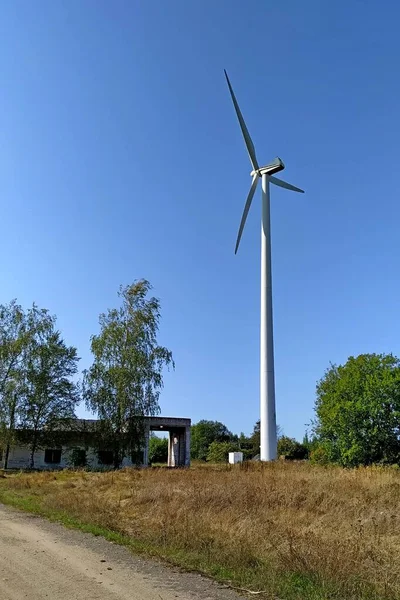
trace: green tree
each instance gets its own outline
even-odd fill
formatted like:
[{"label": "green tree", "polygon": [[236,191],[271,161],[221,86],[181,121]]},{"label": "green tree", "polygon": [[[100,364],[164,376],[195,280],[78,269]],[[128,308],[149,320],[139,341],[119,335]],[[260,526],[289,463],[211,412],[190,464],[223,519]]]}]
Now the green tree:
[{"label": "green tree", "polygon": [[16,437],[17,428],[21,427],[27,412],[28,395],[28,387],[32,391],[28,384],[28,367],[29,361],[32,357],[32,352],[40,337],[53,322],[46,309],[40,309],[34,304],[26,311],[14,300],[8,304],[0,306],[0,424],[2,443],[5,453],[4,465],[7,469],[10,448]]},{"label": "green tree", "polygon": [[[260,454],[260,420],[257,420],[254,426],[252,435],[249,438],[251,442],[253,450],[252,451],[253,456],[256,456]],[[280,437],[282,437],[283,433],[281,426],[277,423],[277,439],[279,440]]]},{"label": "green tree", "polygon": [[229,452],[238,451],[238,445],[233,442],[227,441],[223,442],[214,441],[210,445],[207,452],[207,462],[214,463],[228,462],[228,456]]},{"label": "green tree", "polygon": [[5,305],[0,305],[0,398],[3,397],[8,382],[13,376],[20,363],[23,352],[26,342],[26,321],[25,314],[21,306],[16,303],[16,299]]},{"label": "green tree", "polygon": [[209,447],[214,442],[224,442],[232,440],[233,435],[223,423],[216,421],[202,420],[191,427],[191,455],[192,459],[202,460],[206,460]]},{"label": "green tree", "polygon": [[237,447],[239,451],[243,452],[243,456],[245,460],[249,460],[253,458],[254,455],[253,450],[253,443],[251,437],[246,436],[242,431],[239,436],[235,440],[235,436],[232,440],[237,442]]},{"label": "green tree", "polygon": [[60,423],[65,419],[74,420],[75,416],[75,409],[80,399],[77,385],[73,379],[77,372],[79,359],[75,347],[68,347],[55,327],[56,321],[55,317],[49,315],[47,311],[39,311],[34,309],[28,312],[27,319],[34,331],[26,350],[23,368],[22,403],[20,414],[20,423],[30,447],[30,468],[34,468],[34,455],[37,449],[56,442],[61,443]]},{"label": "green tree", "polygon": [[158,463],[166,463],[168,460],[168,438],[160,438],[156,436],[152,436],[149,441],[149,464]]},{"label": "green tree", "polygon": [[[49,435],[56,420],[65,416],[73,416],[73,408],[77,401],[76,386],[69,378],[76,374],[77,368],[76,349],[67,348],[55,328],[55,319],[44,309],[40,309],[34,304],[26,312],[14,300],[7,305],[0,306],[0,423],[2,442],[5,452],[5,467],[7,467],[10,447],[18,435],[19,441],[29,445],[31,449],[30,463],[33,468],[34,451],[40,446],[40,438]],[[68,403],[68,410],[64,409]]]},{"label": "green tree", "polygon": [[278,440],[278,456],[283,456],[290,460],[303,460],[308,458],[308,451],[307,447],[297,441],[293,438],[285,436],[281,436]]},{"label": "green tree", "polygon": [[10,448],[15,436],[15,430],[19,420],[20,404],[19,388],[21,384],[21,376],[24,353],[29,336],[27,329],[26,316],[21,306],[17,304],[15,299],[8,304],[0,306],[0,428],[1,442],[4,452],[4,465],[7,469]]},{"label": "green tree", "polygon": [[157,344],[157,340],[160,318],[160,301],[156,298],[147,296],[152,287],[147,280],[140,280],[129,286],[120,288],[121,306],[100,315],[100,334],[91,337],[91,348],[93,356],[93,364],[84,374],[84,396],[88,409],[96,413],[100,419],[102,441],[113,450],[115,469],[120,466],[124,457],[130,455],[138,460],[138,453],[143,447],[143,417],[159,413],[159,397],[163,384],[163,368],[170,365],[174,366],[172,353],[166,348]]},{"label": "green tree", "polygon": [[315,433],[311,432],[311,437],[308,432],[307,430],[303,438],[302,445],[306,448],[308,453],[308,457],[311,457],[311,454],[320,447],[320,443],[316,436],[315,437]]},{"label": "green tree", "polygon": [[336,462],[344,466],[368,465],[374,463],[399,463],[400,459],[400,364],[399,359],[392,355],[363,354],[357,357],[350,357],[344,366],[331,365],[317,385],[317,394],[315,406],[316,418],[314,425],[314,433],[322,450],[318,452],[331,462]]}]

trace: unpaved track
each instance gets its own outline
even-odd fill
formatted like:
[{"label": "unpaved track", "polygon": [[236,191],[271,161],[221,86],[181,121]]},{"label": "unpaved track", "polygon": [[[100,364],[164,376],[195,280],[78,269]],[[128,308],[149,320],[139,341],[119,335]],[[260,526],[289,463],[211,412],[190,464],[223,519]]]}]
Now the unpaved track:
[{"label": "unpaved track", "polygon": [[111,600],[240,600],[240,596],[228,589],[222,589],[215,583],[199,575],[179,572],[156,561],[148,560],[132,555],[127,549],[111,543],[102,538],[67,529],[57,524],[0,505],[0,600]]}]

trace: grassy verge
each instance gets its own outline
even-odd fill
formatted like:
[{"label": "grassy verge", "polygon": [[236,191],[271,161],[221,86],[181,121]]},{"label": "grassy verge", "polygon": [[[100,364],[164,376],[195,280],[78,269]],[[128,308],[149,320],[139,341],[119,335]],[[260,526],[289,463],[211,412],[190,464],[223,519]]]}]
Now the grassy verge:
[{"label": "grassy verge", "polygon": [[109,473],[63,472],[10,475],[0,479],[0,501],[124,545],[135,552],[162,558],[183,568],[203,572],[236,587],[265,592],[266,597],[287,600],[393,600],[400,597],[400,528],[397,514],[400,501],[400,475],[391,469],[367,469],[348,471],[299,465],[276,464],[272,465],[255,465],[249,468],[196,469],[181,471],[158,469],[145,471],[127,470]]}]

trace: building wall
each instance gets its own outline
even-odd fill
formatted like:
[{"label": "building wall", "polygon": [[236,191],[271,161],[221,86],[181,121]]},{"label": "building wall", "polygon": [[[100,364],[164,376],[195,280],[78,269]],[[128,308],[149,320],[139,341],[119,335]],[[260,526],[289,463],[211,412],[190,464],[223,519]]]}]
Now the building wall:
[{"label": "building wall", "polygon": [[[34,469],[49,470],[67,468],[72,466],[71,457],[72,447],[62,446],[62,450],[60,463],[45,463],[45,450],[38,450],[34,455]],[[10,449],[8,464],[8,469],[27,469],[30,465],[30,450],[26,447],[15,447]],[[89,448],[86,455],[87,459],[87,465],[92,468],[106,468],[110,465],[103,465],[98,459],[97,452],[95,449]],[[126,457],[123,460],[122,466],[132,466],[132,461]],[[0,464],[1,469],[4,465],[4,452]],[[74,448],[78,447],[75,444]]]},{"label": "building wall", "polygon": [[[22,469],[29,468],[30,455],[30,451],[28,447],[11,447],[8,459],[8,468],[17,469]],[[62,450],[61,461],[59,465],[49,465],[44,461],[45,455],[45,450],[38,450],[34,455],[34,467],[39,469],[59,467],[67,467],[67,454],[64,448]],[[3,462],[4,460],[4,452],[3,454]]]},{"label": "building wall", "polygon": [[[171,418],[161,417],[148,417],[145,432],[145,444],[143,456],[143,466],[148,466],[148,452],[150,431],[169,431],[170,435],[169,442],[169,453],[168,462],[169,466],[190,466],[190,419]],[[72,466],[71,455],[73,448],[85,448],[83,440],[88,441],[86,437],[81,438],[77,437],[74,442],[70,441],[70,446],[62,446],[61,459],[59,463],[45,463],[45,450],[38,450],[34,456],[34,469],[48,469],[46,470],[65,468]],[[29,468],[30,451],[28,447],[17,446],[10,449],[8,461],[8,468],[13,469],[25,469]],[[88,466],[92,468],[107,468],[109,465],[104,465],[98,460],[97,451],[93,448],[89,448],[86,455]],[[122,467],[132,466],[131,460],[126,456],[122,463]],[[4,452],[0,454],[0,468],[4,467]]]}]

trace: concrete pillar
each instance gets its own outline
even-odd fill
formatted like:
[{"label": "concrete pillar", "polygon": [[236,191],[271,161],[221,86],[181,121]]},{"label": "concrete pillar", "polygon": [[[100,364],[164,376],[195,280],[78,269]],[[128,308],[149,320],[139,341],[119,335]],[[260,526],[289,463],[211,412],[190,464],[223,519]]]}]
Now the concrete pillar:
[{"label": "concrete pillar", "polygon": [[173,432],[169,431],[168,444],[168,458],[167,463],[168,467],[171,467],[172,465],[172,433]]},{"label": "concrete pillar", "polygon": [[180,450],[180,436],[178,432],[174,431],[169,431],[169,440],[168,463],[168,467],[175,467],[179,466]]},{"label": "concrete pillar", "polygon": [[175,467],[190,466],[190,427],[186,427],[185,429],[170,431],[169,433],[168,456],[168,466]]},{"label": "concrete pillar", "polygon": [[185,428],[185,454],[184,465],[187,467],[191,466],[190,465],[190,460],[191,440],[191,430],[190,426]]},{"label": "concrete pillar", "polygon": [[143,465],[144,467],[148,467],[149,463],[149,448],[150,430],[147,426],[145,429],[144,436],[144,440],[143,461]]},{"label": "concrete pillar", "polygon": [[185,431],[181,431],[179,435],[179,466],[185,466],[186,456],[186,450],[185,435]]}]

